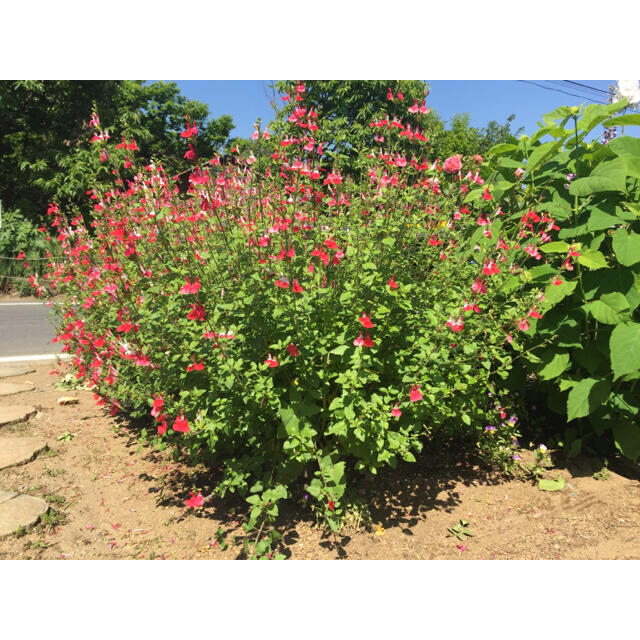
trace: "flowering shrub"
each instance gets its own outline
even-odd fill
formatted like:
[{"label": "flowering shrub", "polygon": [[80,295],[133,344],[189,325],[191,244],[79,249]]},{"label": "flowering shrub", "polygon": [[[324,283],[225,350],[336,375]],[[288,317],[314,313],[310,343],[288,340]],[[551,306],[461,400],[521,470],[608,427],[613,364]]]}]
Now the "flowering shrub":
[{"label": "flowering shrub", "polygon": [[[252,506],[247,531],[276,518],[278,500],[290,497],[299,479],[332,529],[339,526],[348,474],[414,460],[424,435],[461,435],[478,444],[492,460],[511,460],[516,418],[509,419],[496,383],[507,377],[520,334],[529,332],[540,317],[543,300],[539,289],[515,296],[513,284],[526,265],[538,265],[541,248],[559,228],[550,216],[530,211],[509,228],[478,168],[483,159],[403,157],[393,145],[411,129],[396,118],[372,121],[372,147],[363,152],[368,171],[361,185],[322,163],[322,143],[313,139],[318,113],[304,105],[304,85],[298,84],[296,113],[279,139],[257,129],[258,152],[245,157],[203,159],[197,156],[197,123],[187,122],[183,134],[193,166],[184,195],[178,180],[166,176],[160,166],[138,167],[129,140],[113,146],[94,115],[96,150],[112,168],[115,184],[107,192],[91,191],[96,216],[87,229],[79,219],[68,220],[53,204],[49,210],[65,259],[51,263],[45,280],[66,298],[61,305],[59,336],[79,379],[93,387],[100,404],[138,416],[151,414],[159,442],[181,447],[199,460],[222,462],[222,476],[215,492],[240,491]],[[476,185],[482,194],[470,207],[462,202]],[[256,554],[268,552],[275,533],[254,548]],[[195,508],[204,502],[193,492],[187,506]],[[419,119],[423,115],[410,107],[406,116]]]}]

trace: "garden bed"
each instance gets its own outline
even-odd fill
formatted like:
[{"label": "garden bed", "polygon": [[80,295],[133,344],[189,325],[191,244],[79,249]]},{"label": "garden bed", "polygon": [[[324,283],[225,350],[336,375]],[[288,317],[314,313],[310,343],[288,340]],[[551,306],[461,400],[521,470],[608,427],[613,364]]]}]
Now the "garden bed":
[{"label": "garden bed", "polygon": [[[284,555],[296,559],[640,559],[640,482],[633,466],[612,466],[600,475],[600,463],[581,458],[569,466],[547,471],[548,477],[564,476],[565,489],[555,492],[542,492],[533,481],[504,478],[450,452],[430,460],[428,454],[416,462],[354,482],[352,492],[360,506],[350,510],[343,530],[338,534],[314,527],[313,515],[301,505],[282,506],[278,527],[284,534]],[[2,435],[37,435],[46,437],[51,448],[29,464],[0,471],[0,488],[44,498],[52,508],[44,521],[27,533],[0,538],[0,559],[232,559],[244,557],[242,543],[246,504],[239,498],[213,499],[194,512],[184,506],[191,490],[200,488],[205,496],[214,486],[216,476],[202,467],[174,461],[168,451],[157,451],[138,442],[138,430],[122,418],[113,417],[96,405],[90,391],[56,389],[57,376],[50,375],[53,365],[40,365],[34,373],[10,379],[14,382],[32,381],[39,389],[29,399],[40,411],[28,422],[2,428]],[[460,540],[447,531],[465,519],[473,536]],[[78,396],[79,404],[62,406],[56,403],[61,396]],[[0,405],[9,407],[16,399],[3,396]],[[363,525],[368,511],[372,519],[368,529]]]}]

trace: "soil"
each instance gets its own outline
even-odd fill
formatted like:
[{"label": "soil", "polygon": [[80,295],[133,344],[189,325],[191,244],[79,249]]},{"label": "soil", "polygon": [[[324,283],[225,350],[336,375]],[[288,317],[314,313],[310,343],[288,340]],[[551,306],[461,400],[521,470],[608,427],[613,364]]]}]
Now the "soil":
[{"label": "soil", "polygon": [[[600,480],[592,475],[602,469],[599,462],[584,458],[546,471],[547,477],[562,476],[566,482],[564,490],[544,493],[532,479],[509,479],[490,472],[450,451],[356,482],[354,492],[371,513],[372,523],[367,530],[353,514],[338,536],[315,527],[313,517],[302,505],[283,508],[279,527],[284,533],[283,554],[294,559],[640,559],[640,476],[635,465],[614,462]],[[169,451],[158,451],[138,441],[139,429],[122,418],[113,417],[95,404],[92,392],[55,388],[60,377],[49,374],[55,365],[37,365],[35,373],[9,379],[13,382],[31,381],[40,389],[29,394],[28,402],[35,405],[39,413],[28,422],[2,428],[2,435],[45,436],[51,448],[28,464],[0,471],[0,488],[44,498],[52,508],[44,521],[29,531],[0,539],[0,559],[234,559],[244,557],[242,543],[246,504],[233,496],[227,499],[211,498],[201,510],[193,511],[184,507],[190,491],[198,487],[206,495],[214,485],[215,475],[201,467],[174,460]],[[465,519],[473,536],[460,540],[447,531]],[[61,406],[56,401],[63,396],[76,396],[80,403]],[[12,405],[16,397],[0,397],[0,405]],[[222,548],[216,534],[221,526],[225,533]],[[533,454],[522,451],[525,460]]]}]

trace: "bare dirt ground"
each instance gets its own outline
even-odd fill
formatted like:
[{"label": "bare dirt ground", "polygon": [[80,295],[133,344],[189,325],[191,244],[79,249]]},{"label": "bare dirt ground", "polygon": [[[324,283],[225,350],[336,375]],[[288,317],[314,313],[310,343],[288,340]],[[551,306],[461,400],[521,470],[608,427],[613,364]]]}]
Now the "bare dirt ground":
[{"label": "bare dirt ground", "polygon": [[[314,526],[313,516],[301,507],[284,508],[280,522],[286,556],[295,559],[640,559],[640,484],[636,465],[613,465],[601,480],[593,477],[602,467],[584,458],[566,468],[550,469],[549,477],[560,475],[567,480],[563,491],[542,492],[533,481],[501,478],[449,453],[355,482],[355,493],[371,512],[372,522],[367,529],[354,519],[336,536]],[[184,508],[191,489],[211,490],[216,477],[205,469],[174,461],[170,453],[138,444],[138,432],[124,420],[112,417],[96,405],[91,392],[55,388],[58,377],[49,373],[55,365],[37,365],[35,373],[7,379],[12,382],[32,381],[40,390],[0,399],[0,405],[34,404],[40,412],[28,422],[1,428],[2,435],[38,435],[46,437],[51,448],[26,465],[0,471],[0,488],[42,497],[52,506],[44,521],[29,531],[0,539],[0,559],[241,559],[245,503],[237,498],[212,499],[198,512]],[[447,532],[464,518],[473,536],[460,540]],[[56,403],[61,396],[78,396],[79,404],[62,406]],[[221,526],[225,536],[216,535]]]}]

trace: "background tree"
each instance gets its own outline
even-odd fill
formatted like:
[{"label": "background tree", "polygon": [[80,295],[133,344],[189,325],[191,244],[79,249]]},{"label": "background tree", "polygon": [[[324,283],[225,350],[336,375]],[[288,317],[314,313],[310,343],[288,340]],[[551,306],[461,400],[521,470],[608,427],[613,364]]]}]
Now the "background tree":
[{"label": "background tree", "polygon": [[221,149],[233,127],[232,117],[226,114],[217,119],[210,118],[208,106],[198,101],[187,100],[174,82],[111,81],[0,81],[0,196],[5,208],[19,208],[27,219],[37,221],[43,216],[50,201],[56,201],[68,208],[84,209],[88,207],[85,192],[92,176],[106,177],[108,172],[90,149],[91,131],[88,124],[92,110],[97,109],[102,123],[112,136],[134,138],[144,161],[160,160],[169,172],[178,172],[188,165],[184,159],[185,145],[179,134],[184,128],[185,116],[198,123],[198,153],[207,156]]}]

